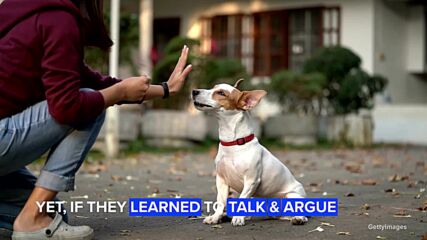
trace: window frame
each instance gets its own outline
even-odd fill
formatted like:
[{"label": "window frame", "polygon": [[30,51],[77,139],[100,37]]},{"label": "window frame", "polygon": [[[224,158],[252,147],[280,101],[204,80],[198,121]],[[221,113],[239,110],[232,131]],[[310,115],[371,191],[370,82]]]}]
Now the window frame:
[{"label": "window frame", "polygon": [[[290,8],[285,8],[262,11],[253,12],[246,14],[242,13],[230,14],[220,14],[208,17],[200,17],[201,27],[201,37],[202,53],[207,54],[212,54],[212,42],[213,38],[212,33],[212,22],[214,18],[229,17],[238,17],[240,20],[240,30],[238,36],[234,38],[238,43],[238,53],[236,57],[241,60],[251,74],[258,77],[270,76],[275,73],[272,70],[272,60],[275,56],[280,58],[280,68],[289,69],[290,53],[290,44],[289,13],[295,11],[321,9],[320,19],[319,48],[325,46],[325,35],[332,39],[332,34],[336,34],[336,41],[335,45],[341,45],[341,18],[342,14],[340,5],[315,5],[309,6]],[[283,20],[286,20],[282,27],[281,36],[283,47],[283,51],[279,54],[273,54],[271,43],[273,32],[271,20],[274,14],[283,14]],[[261,33],[256,21],[257,16],[268,16],[268,30]],[[329,17],[329,27],[325,26],[324,21],[325,13],[335,11],[337,15],[337,26],[333,29],[332,17]],[[250,32],[245,32],[243,28],[243,22],[245,18],[250,18],[251,26]],[[257,47],[260,41],[268,43],[264,53],[258,51]],[[246,40],[248,46],[252,45],[251,50],[247,49],[243,50],[243,44]],[[264,69],[259,69],[259,61],[263,61]],[[221,41],[227,41],[228,36],[226,33]],[[260,39],[259,36],[265,36]]]}]

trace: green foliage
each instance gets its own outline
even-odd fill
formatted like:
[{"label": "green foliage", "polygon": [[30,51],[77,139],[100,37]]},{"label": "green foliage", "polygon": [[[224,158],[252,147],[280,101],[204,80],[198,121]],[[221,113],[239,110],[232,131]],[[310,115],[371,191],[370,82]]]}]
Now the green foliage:
[{"label": "green foliage", "polygon": [[361,62],[360,57],[350,50],[346,48],[336,46],[338,47],[328,47],[320,49],[313,57],[306,61],[303,68],[303,72],[307,73],[314,72],[319,72],[325,74],[329,81],[338,81],[346,76],[351,69],[356,68],[360,68]]},{"label": "green foliage", "polygon": [[180,53],[184,45],[187,45],[191,50],[192,48],[200,46],[200,41],[197,39],[187,38],[179,36],[178,36],[174,38],[170,40],[170,41],[167,45],[164,50],[164,54],[167,55],[168,55],[176,53]]},{"label": "green foliage", "polygon": [[[212,88],[215,84],[222,83],[227,83],[233,85],[239,78],[247,79],[248,75],[245,68],[239,60],[225,58],[219,59],[211,58],[207,58],[209,59],[205,59],[205,63],[202,70],[201,77],[198,87],[201,88]],[[241,86],[243,87],[248,84],[249,81],[244,81]]]},{"label": "green foliage", "polygon": [[268,88],[270,93],[277,98],[284,108],[294,112],[300,110],[307,112],[310,110],[314,111],[313,104],[314,100],[322,98],[324,89],[327,83],[326,78],[322,73],[313,73],[301,74],[286,70],[284,70],[274,74],[271,79],[271,82]]},{"label": "green foliage", "polygon": [[327,82],[324,93],[329,105],[336,114],[345,114],[354,112],[358,112],[362,108],[372,108],[374,103],[374,98],[375,94],[383,91],[388,81],[383,76],[371,76],[361,69],[361,58],[347,48],[341,47],[330,47],[322,49],[314,56],[305,63],[304,68],[304,73],[321,73],[326,76]]},{"label": "green foliage", "polygon": [[380,76],[376,76],[372,77],[361,69],[354,69],[347,74],[344,78],[341,84],[339,91],[337,91],[336,97],[330,99],[329,103],[330,102],[336,113],[347,113],[354,112],[362,108],[366,108],[371,109],[374,105],[374,97],[375,93],[382,91],[387,83],[386,79]]},{"label": "green foliage", "polygon": [[199,54],[197,50],[200,44],[200,40],[181,37],[175,37],[169,42],[165,48],[165,55],[156,65],[153,70],[153,83],[160,83],[168,80],[180,56],[182,48],[185,45],[189,46],[191,50],[187,62],[193,64],[193,70],[186,81],[181,91],[176,95],[169,99],[163,100],[155,100],[153,107],[157,108],[176,109],[184,109],[187,107],[190,100],[190,93],[192,88],[209,88],[218,83],[229,83],[234,84],[238,78],[243,78],[247,76],[246,70],[239,61],[231,59],[217,59]]}]

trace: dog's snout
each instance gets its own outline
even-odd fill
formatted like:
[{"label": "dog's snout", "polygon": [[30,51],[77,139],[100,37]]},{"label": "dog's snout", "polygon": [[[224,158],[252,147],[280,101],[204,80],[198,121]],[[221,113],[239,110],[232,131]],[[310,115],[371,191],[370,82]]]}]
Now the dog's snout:
[{"label": "dog's snout", "polygon": [[192,94],[193,98],[200,94],[200,90],[195,89],[197,90],[192,90]]}]

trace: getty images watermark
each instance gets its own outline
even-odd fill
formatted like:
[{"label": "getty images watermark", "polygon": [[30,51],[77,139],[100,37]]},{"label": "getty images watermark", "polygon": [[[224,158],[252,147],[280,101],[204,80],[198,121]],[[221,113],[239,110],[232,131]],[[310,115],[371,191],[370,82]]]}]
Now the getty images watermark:
[{"label": "getty images watermark", "polygon": [[388,224],[387,224],[369,224],[368,227],[369,230],[376,230],[380,231],[391,230],[398,231],[403,230],[407,230],[407,225]]}]

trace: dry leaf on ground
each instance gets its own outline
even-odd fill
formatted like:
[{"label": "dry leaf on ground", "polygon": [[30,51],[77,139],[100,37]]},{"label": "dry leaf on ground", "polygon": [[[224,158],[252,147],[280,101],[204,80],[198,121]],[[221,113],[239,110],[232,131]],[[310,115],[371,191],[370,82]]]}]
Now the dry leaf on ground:
[{"label": "dry leaf on ground", "polygon": [[308,231],[309,233],[312,232],[323,232],[324,230],[322,227],[318,226],[318,227],[312,230]]}]

